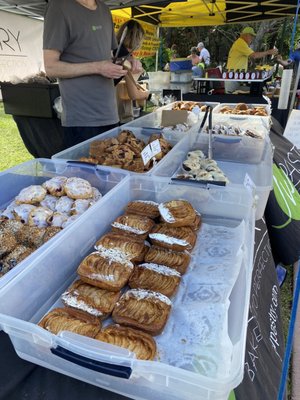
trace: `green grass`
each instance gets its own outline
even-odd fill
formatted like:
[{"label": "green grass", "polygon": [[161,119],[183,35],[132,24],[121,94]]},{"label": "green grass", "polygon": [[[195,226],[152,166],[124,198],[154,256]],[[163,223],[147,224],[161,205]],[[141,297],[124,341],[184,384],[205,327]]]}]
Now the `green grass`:
[{"label": "green grass", "polygon": [[11,115],[4,114],[3,104],[4,103],[0,102],[0,171],[2,171],[16,165],[34,158],[27,150],[23,142],[18,130],[17,126],[14,121]]}]

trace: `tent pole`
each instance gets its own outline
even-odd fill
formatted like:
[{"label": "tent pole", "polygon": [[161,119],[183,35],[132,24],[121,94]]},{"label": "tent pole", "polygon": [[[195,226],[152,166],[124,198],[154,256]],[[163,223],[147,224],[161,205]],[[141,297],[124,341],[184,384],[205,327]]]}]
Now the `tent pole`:
[{"label": "tent pole", "polygon": [[[160,47],[156,50],[155,68],[155,71],[158,71],[158,59]],[[159,27],[157,27],[157,37],[159,40],[160,30],[159,32]]]}]

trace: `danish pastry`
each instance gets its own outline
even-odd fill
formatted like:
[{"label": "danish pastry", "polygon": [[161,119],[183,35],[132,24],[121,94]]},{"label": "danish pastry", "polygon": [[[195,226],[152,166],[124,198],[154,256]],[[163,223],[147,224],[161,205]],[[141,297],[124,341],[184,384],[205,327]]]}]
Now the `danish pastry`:
[{"label": "danish pastry", "polygon": [[152,230],[149,235],[149,237],[151,240],[152,244],[158,246],[177,251],[192,250],[196,242],[197,237],[192,228],[188,226],[176,227],[163,223],[154,226]]},{"label": "danish pastry", "polygon": [[154,202],[155,201],[143,200],[138,200],[127,203],[126,210],[125,208],[126,213],[135,214],[146,216],[147,216],[152,219],[158,218],[160,214],[158,208],[158,203]]},{"label": "danish pastry", "polygon": [[185,252],[178,252],[155,246],[150,247],[150,248],[145,256],[145,262],[149,263],[153,263],[167,266],[176,270],[182,274],[185,273],[190,262],[190,255]]},{"label": "danish pastry", "polygon": [[56,197],[60,197],[65,195],[64,186],[65,182],[67,181],[67,177],[63,176],[56,176],[46,181],[42,184],[43,188],[45,188],[49,194],[50,194]]},{"label": "danish pastry", "polygon": [[99,251],[90,254],[82,261],[77,270],[80,277],[83,281],[106,290],[119,291],[124,286],[125,286],[133,270],[134,265],[128,259],[119,249],[108,249],[98,246]]},{"label": "danish pastry", "polygon": [[169,298],[160,293],[147,290],[130,289],[121,296],[114,309],[112,315],[113,320],[117,323],[140,329],[152,335],[157,335],[162,332],[170,313],[172,304]]},{"label": "danish pastry", "polygon": [[124,327],[117,324],[115,325],[110,325],[101,330],[95,337],[95,339],[118,346],[125,348],[134,353],[135,353],[137,359],[146,360],[154,360],[156,353],[156,344],[154,340],[151,336],[144,332],[134,329],[128,327]]},{"label": "danish pastry", "polygon": [[64,184],[64,189],[68,197],[69,197],[76,200],[77,199],[85,199],[90,198],[93,196],[93,192],[91,184],[86,180],[81,178],[75,177],[71,177],[67,179],[67,180]]},{"label": "danish pastry", "polygon": [[55,211],[57,211],[57,212],[69,215],[71,211],[71,209],[73,205],[74,200],[70,198],[67,196],[61,196],[57,201],[55,207]]},{"label": "danish pastry", "polygon": [[89,208],[91,204],[91,200],[89,199],[78,199],[74,201],[70,210],[70,214],[73,215],[78,214],[76,215],[80,215],[84,212]]},{"label": "danish pastry", "polygon": [[30,226],[45,227],[49,225],[48,223],[48,219],[53,215],[53,211],[47,208],[43,207],[34,207],[36,208],[29,212],[28,219],[28,223]]},{"label": "danish pastry", "polygon": [[181,279],[181,274],[176,270],[163,265],[161,265],[150,263],[143,263],[145,264],[136,265],[128,283],[131,288],[137,288],[150,290],[161,293],[169,297],[173,295],[177,289]]},{"label": "danish pastry", "polygon": [[109,249],[116,249],[124,253],[129,260],[133,262],[142,262],[146,253],[148,249],[143,240],[129,235],[124,234],[120,234],[116,232],[110,232],[101,237],[96,243],[95,247],[97,250],[102,247]]},{"label": "danish pastry", "polygon": [[75,316],[81,318],[86,315],[90,318],[92,323],[97,323],[99,319],[102,319],[112,312],[114,306],[120,296],[120,292],[108,291],[84,282],[81,280],[77,280],[62,294],[61,299],[65,306],[70,308],[70,312]]},{"label": "danish pastry", "polygon": [[76,318],[71,314],[67,308],[55,308],[43,317],[41,321],[38,324],[38,325],[54,334],[57,334],[61,331],[70,331],[81,335],[86,336],[93,338],[97,335],[100,331],[101,326],[99,320],[97,325],[89,322],[82,319]]},{"label": "danish pastry", "polygon": [[61,212],[57,212],[56,210],[47,220],[48,224],[57,227],[63,227],[66,222],[68,219],[68,215]]},{"label": "danish pastry", "polygon": [[56,205],[58,198],[55,196],[48,194],[47,194],[44,199],[40,202],[40,206],[45,207],[53,211],[55,210]]},{"label": "danish pastry", "polygon": [[153,220],[145,216],[138,215],[134,214],[125,214],[118,217],[112,224],[112,230],[120,233],[124,233],[131,234],[138,237],[145,240],[150,230],[153,228],[154,224]]},{"label": "danish pastry", "polygon": [[28,221],[29,213],[36,208],[36,206],[29,204],[21,204],[16,206],[15,206],[13,210],[12,211],[14,218],[26,224]]},{"label": "danish pastry", "polygon": [[47,191],[40,185],[31,185],[27,187],[26,187],[20,191],[20,192],[15,198],[15,202],[18,204],[26,203],[27,204],[33,204],[38,203],[44,199],[47,193]]},{"label": "danish pastry", "polygon": [[176,227],[192,225],[194,221],[196,216],[196,212],[192,206],[188,201],[184,200],[172,200],[167,202],[159,204],[159,211],[162,218],[164,222],[171,224]]}]

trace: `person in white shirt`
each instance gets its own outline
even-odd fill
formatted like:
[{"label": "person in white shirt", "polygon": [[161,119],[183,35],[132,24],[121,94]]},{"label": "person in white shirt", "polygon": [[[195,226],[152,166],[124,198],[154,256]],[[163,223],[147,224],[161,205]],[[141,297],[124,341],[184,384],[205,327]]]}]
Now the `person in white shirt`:
[{"label": "person in white shirt", "polygon": [[206,67],[209,66],[210,62],[210,55],[209,51],[205,48],[203,42],[199,42],[197,46],[199,53],[200,62],[204,62],[204,63]]}]

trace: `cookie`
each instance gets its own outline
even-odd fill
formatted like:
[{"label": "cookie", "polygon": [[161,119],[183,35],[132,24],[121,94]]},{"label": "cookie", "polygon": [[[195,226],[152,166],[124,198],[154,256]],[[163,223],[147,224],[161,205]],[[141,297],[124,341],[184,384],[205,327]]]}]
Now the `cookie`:
[{"label": "cookie", "polygon": [[27,204],[35,204],[41,202],[45,197],[47,193],[47,191],[40,185],[31,185],[27,187],[26,187],[20,191],[20,192],[15,198],[15,202],[18,204],[26,203]]},{"label": "cookie", "polygon": [[44,182],[42,185],[47,191],[47,192],[56,197],[60,197],[65,195],[64,186],[65,182],[67,181],[67,177],[63,176],[56,176]]},{"label": "cookie", "polygon": [[91,184],[86,180],[81,178],[73,177],[69,178],[68,178],[64,185],[64,189],[68,197],[72,198],[73,199],[85,199],[90,198],[93,196],[93,192]]}]

